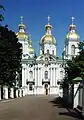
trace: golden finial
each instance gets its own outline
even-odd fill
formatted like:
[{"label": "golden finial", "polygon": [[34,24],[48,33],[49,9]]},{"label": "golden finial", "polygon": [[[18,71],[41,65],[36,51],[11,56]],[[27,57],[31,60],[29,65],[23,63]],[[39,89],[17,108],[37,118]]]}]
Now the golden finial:
[{"label": "golden finial", "polygon": [[70,18],[72,19],[72,26],[74,23],[75,17]]},{"label": "golden finial", "polygon": [[50,19],[51,19],[49,15],[48,17],[48,24],[50,24]]},{"label": "golden finial", "polygon": [[24,16],[23,18],[23,16],[19,17],[21,18],[21,23],[23,23]]}]

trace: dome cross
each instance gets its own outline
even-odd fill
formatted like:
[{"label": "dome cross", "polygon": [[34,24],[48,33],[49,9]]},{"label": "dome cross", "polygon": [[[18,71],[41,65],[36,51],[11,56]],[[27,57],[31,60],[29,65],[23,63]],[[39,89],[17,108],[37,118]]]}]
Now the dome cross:
[{"label": "dome cross", "polygon": [[23,18],[23,16],[19,17],[21,18],[21,23],[23,23],[24,16]]},{"label": "dome cross", "polygon": [[50,19],[51,19],[49,15],[48,17],[48,25],[50,23]]},{"label": "dome cross", "polygon": [[74,23],[75,17],[70,18],[72,19],[72,26]]}]

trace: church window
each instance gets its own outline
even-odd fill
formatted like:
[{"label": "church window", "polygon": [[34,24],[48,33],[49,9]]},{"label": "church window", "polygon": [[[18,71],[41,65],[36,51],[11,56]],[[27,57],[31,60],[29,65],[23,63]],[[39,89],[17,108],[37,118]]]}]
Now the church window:
[{"label": "church window", "polygon": [[54,55],[54,50],[52,50],[52,54]]},{"label": "church window", "polygon": [[48,64],[45,64],[45,67],[48,67]]},{"label": "church window", "polygon": [[32,67],[34,65],[30,64],[29,67]]},{"label": "church window", "polygon": [[32,91],[33,89],[33,84],[31,82],[29,85],[29,90]]},{"label": "church window", "polygon": [[42,50],[42,54],[44,54],[44,50]]},{"label": "church window", "polygon": [[49,54],[49,50],[47,50],[47,54]]},{"label": "church window", "polygon": [[62,79],[63,75],[63,71],[60,71],[60,76]]},{"label": "church window", "polygon": [[33,72],[31,71],[29,71],[29,81],[33,80]]},{"label": "church window", "polygon": [[48,79],[48,71],[45,71],[45,79]]},{"label": "church window", "polygon": [[72,45],[71,48],[71,55],[74,55],[75,53],[75,45]]}]

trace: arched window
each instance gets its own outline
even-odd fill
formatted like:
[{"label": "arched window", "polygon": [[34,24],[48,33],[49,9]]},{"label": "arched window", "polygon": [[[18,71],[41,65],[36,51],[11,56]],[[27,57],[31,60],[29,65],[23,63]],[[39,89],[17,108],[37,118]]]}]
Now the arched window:
[{"label": "arched window", "polygon": [[54,50],[52,50],[52,54],[54,55]]},{"label": "arched window", "polygon": [[47,54],[49,54],[49,50],[47,48]]},{"label": "arched window", "polygon": [[71,48],[71,55],[75,55],[75,45],[72,45]]},{"label": "arched window", "polygon": [[42,50],[42,54],[44,54],[44,50]]},{"label": "arched window", "polygon": [[48,79],[48,71],[45,71],[45,79]]},{"label": "arched window", "polygon": [[31,71],[29,71],[29,80],[30,82],[33,78],[33,72]]},{"label": "arched window", "polygon": [[62,79],[63,75],[63,71],[60,71],[60,76]]}]

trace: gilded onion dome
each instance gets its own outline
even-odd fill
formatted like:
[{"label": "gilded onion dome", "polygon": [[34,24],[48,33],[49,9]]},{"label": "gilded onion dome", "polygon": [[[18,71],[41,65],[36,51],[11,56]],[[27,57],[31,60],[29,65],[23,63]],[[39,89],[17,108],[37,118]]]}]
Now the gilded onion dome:
[{"label": "gilded onion dome", "polygon": [[69,40],[79,40],[80,38],[80,37],[76,32],[76,25],[73,23],[74,17],[72,17],[72,23],[69,28],[70,30],[71,31],[67,34],[66,39]]},{"label": "gilded onion dome", "polygon": [[40,44],[46,44],[44,43],[52,44],[56,44],[56,40],[55,37],[53,37],[51,33],[52,25],[50,23],[50,17],[48,15],[48,24],[46,25],[45,26],[46,33],[45,34],[41,39],[40,42]]},{"label": "gilded onion dome", "polygon": [[17,34],[16,32],[17,38],[22,39],[28,39],[28,36],[25,31],[25,26],[23,22],[23,16],[21,16],[21,23],[17,26],[19,26],[19,32]]},{"label": "gilded onion dome", "polygon": [[34,54],[34,48],[32,46],[32,41],[29,34],[28,46],[29,50],[29,54]]}]

